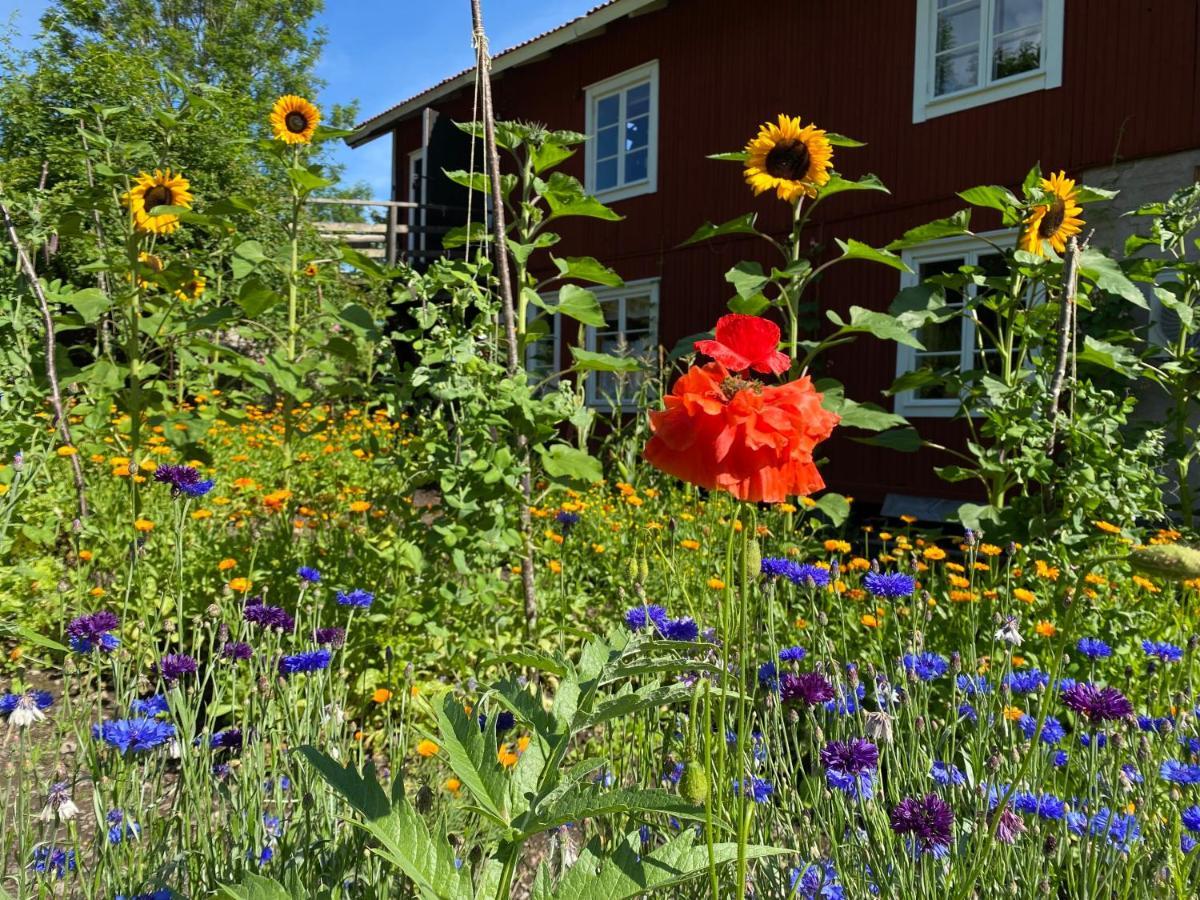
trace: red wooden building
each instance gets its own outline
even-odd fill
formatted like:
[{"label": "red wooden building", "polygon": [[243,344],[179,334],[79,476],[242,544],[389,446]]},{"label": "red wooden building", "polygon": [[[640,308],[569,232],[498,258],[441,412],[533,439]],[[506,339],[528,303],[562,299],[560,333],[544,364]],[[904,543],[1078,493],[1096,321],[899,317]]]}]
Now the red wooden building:
[{"label": "red wooden building", "polygon": [[[753,240],[736,236],[680,247],[703,221],[721,222],[757,209],[760,226],[786,234],[788,207],[769,195],[753,198],[735,165],[707,160],[706,153],[740,149],[761,123],[783,112],[868,143],[861,149],[836,148],[834,167],[848,179],[875,172],[892,191],[844,194],[821,205],[810,239],[832,247],[834,237],[852,237],[880,247],[910,228],[964,207],[954,192],[980,183],[1018,185],[1034,162],[1123,192],[1112,210],[1087,209],[1096,244],[1118,246],[1129,226],[1117,214],[1191,182],[1200,163],[1200,5],[1194,0],[859,0],[850,4],[787,0],[735,4],[726,0],[611,0],[581,17],[495,56],[493,74],[496,115],[585,132],[591,138],[566,168],[626,219],[620,223],[582,221],[568,229],[561,251],[595,256],[616,269],[628,285],[600,295],[610,327],[587,336],[602,347],[621,331],[628,346],[673,345],[682,337],[709,329],[733,294],[723,274],[742,258],[770,262]],[[471,119],[473,72],[454,75],[362,123],[348,142],[354,147],[390,133],[393,141],[393,199],[433,202],[443,169],[466,166],[437,159],[438,124]],[[866,337],[826,358],[827,373],[845,383],[848,397],[880,403],[907,416],[924,436],[947,445],[961,440],[953,398],[882,395],[898,373],[922,363],[946,364],[971,353],[971,335],[965,331],[927,341],[932,359]],[[941,482],[931,468],[949,460],[866,447],[843,436],[830,442],[825,476],[831,488],[867,501],[913,506],[916,498],[955,498],[971,488]],[[886,308],[905,278],[890,268],[865,263],[840,266],[816,290],[821,309]],[[915,272],[976,259],[982,248],[953,242],[912,250],[907,260]],[[989,224],[976,213],[977,231]]]}]

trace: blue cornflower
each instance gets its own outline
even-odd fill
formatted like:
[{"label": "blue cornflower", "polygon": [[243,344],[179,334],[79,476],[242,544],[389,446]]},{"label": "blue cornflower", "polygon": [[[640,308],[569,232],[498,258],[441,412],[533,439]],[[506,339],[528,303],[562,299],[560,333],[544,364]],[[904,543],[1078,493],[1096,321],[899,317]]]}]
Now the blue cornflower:
[{"label": "blue cornflower", "polygon": [[1048,674],[1038,669],[1031,669],[1027,671],[1012,672],[1005,676],[1004,683],[1014,694],[1027,694],[1032,693],[1049,684],[1050,679]]},{"label": "blue cornflower", "polygon": [[660,631],[663,637],[669,640],[682,641],[695,641],[699,636],[699,629],[697,624],[690,616],[668,620],[660,626]]},{"label": "blue cornflower", "polygon": [[803,660],[806,655],[806,650],[798,646],[794,646],[779,650],[778,658],[782,662],[798,662]]},{"label": "blue cornflower", "polygon": [[1133,764],[1125,764],[1121,766],[1121,771],[1123,778],[1131,784],[1139,784],[1144,783],[1144,778],[1138,770]]},{"label": "blue cornflower", "polygon": [[76,870],[75,850],[64,850],[58,847],[42,846],[35,850],[33,860],[30,866],[35,872],[42,874],[51,874],[61,881],[67,872]]},{"label": "blue cornflower", "polygon": [[978,721],[978,714],[972,705],[968,703],[964,703],[959,705],[957,712],[960,717],[974,723]]},{"label": "blue cornflower", "polygon": [[926,652],[918,655],[906,654],[903,658],[903,664],[905,669],[923,681],[930,681],[938,678],[945,674],[950,664],[947,659],[938,654]]},{"label": "blue cornflower", "polygon": [[681,779],[685,769],[685,765],[681,762],[680,763],[676,763],[671,772],[664,776],[664,780],[671,785],[677,785]]},{"label": "blue cornflower", "polygon": [[778,677],[777,668],[774,662],[769,661],[760,665],[758,669],[758,680],[760,685],[769,690],[773,690],[777,689],[779,684]]},{"label": "blue cornflower", "polygon": [[1183,656],[1183,649],[1176,645],[1166,642],[1144,640],[1141,645],[1143,650],[1147,655],[1156,657],[1164,662],[1175,662],[1181,660]]},{"label": "blue cornflower", "polygon": [[[1047,716],[1043,726],[1041,741],[1051,746],[1055,745],[1066,736],[1066,731],[1063,725],[1053,716]],[[1037,719],[1029,714],[1024,714],[1017,723],[1027,739],[1032,739],[1037,729]]]},{"label": "blue cornflower", "polygon": [[1091,834],[1098,836],[1104,836],[1116,847],[1124,852],[1129,850],[1133,842],[1139,839],[1141,835],[1140,827],[1134,815],[1117,813],[1105,807],[1100,809],[1091,819],[1090,824]]},{"label": "blue cornflower", "polygon": [[1193,833],[1200,833],[1200,806],[1193,805],[1184,809],[1181,816],[1183,826]]},{"label": "blue cornflower", "polygon": [[1111,647],[1101,639],[1089,637],[1084,637],[1079,640],[1077,644],[1077,649],[1080,654],[1092,660],[1109,657],[1113,654]]},{"label": "blue cornflower", "polygon": [[959,674],[956,678],[956,684],[958,689],[968,696],[973,696],[979,694],[989,694],[993,688],[986,677],[982,675],[977,675]]},{"label": "blue cornflower", "polygon": [[153,477],[157,482],[170,485],[172,497],[186,496],[191,497],[199,497],[205,495],[213,489],[215,482],[210,479],[202,479],[198,470],[191,466],[183,465],[161,464],[155,468]]},{"label": "blue cornflower", "polygon": [[[150,892],[137,894],[127,899],[129,900],[172,900],[172,894],[170,890],[166,888],[161,888]],[[118,894],[114,896],[114,900],[127,900],[126,896]]]},{"label": "blue cornflower", "polygon": [[298,577],[304,582],[310,584],[316,584],[320,582],[321,578],[320,572],[314,568],[306,566],[300,566],[297,571]]},{"label": "blue cornflower", "polygon": [[1200,783],[1200,766],[1186,763],[1172,759],[1168,759],[1161,764],[1159,772],[1161,778],[1166,781],[1179,784],[1190,785]]},{"label": "blue cornflower", "polygon": [[1102,750],[1107,744],[1107,736],[1103,731],[1093,735],[1087,732],[1081,732],[1079,735],[1080,745],[1086,748],[1090,747],[1094,741],[1097,748]]},{"label": "blue cornflower", "polygon": [[1051,820],[1061,820],[1066,814],[1066,803],[1053,794],[1037,794],[1027,791],[1019,791],[1014,794],[1013,805],[1017,811],[1027,814],[1035,814],[1044,819]]},{"label": "blue cornflower", "polygon": [[1158,717],[1154,718],[1142,715],[1137,716],[1137,722],[1139,729],[1145,732],[1152,732],[1157,734],[1161,734],[1166,732],[1174,726],[1173,718],[1169,716]]},{"label": "blue cornflower", "polygon": [[336,600],[339,605],[356,607],[365,609],[370,607],[374,599],[374,595],[366,590],[357,588],[347,592],[337,591]]},{"label": "blue cornflower", "polygon": [[942,786],[958,786],[966,783],[966,775],[955,765],[946,763],[940,760],[935,760],[932,765],[930,775],[935,782]]},{"label": "blue cornflower", "polygon": [[845,716],[855,714],[859,708],[859,703],[865,696],[865,686],[859,682],[855,687],[853,695],[847,694],[843,687],[839,685],[836,689],[836,693],[834,698],[824,703],[824,709],[829,712]]},{"label": "blue cornflower", "polygon": [[568,533],[572,527],[580,522],[580,516],[576,513],[564,510],[556,514],[556,522],[559,524],[564,535]]},{"label": "blue cornflower", "polygon": [[107,833],[109,844],[118,845],[127,837],[135,838],[140,836],[141,828],[139,824],[130,820],[126,820],[122,810],[113,809],[109,811],[106,817],[109,827]]},{"label": "blue cornflower", "polygon": [[765,577],[782,577],[799,586],[803,587],[811,585],[818,588],[823,588],[829,585],[831,578],[829,570],[821,566],[806,563],[802,564],[783,558],[763,558],[759,569]]},{"label": "blue cornflower", "polygon": [[1194,755],[1200,754],[1200,739],[1180,735],[1178,739],[1180,744],[1186,748],[1189,754]]},{"label": "blue cornflower", "polygon": [[[766,803],[774,792],[773,784],[755,776],[745,780],[751,799],[758,804]],[[738,780],[733,779],[733,791],[735,796],[740,796],[741,784]]]},{"label": "blue cornflower", "polygon": [[175,726],[150,717],[141,716],[128,719],[108,720],[92,726],[93,737],[101,740],[116,748],[123,754],[131,752],[136,753],[154,749],[164,744],[175,736]]},{"label": "blue cornflower", "polygon": [[873,772],[864,772],[858,775],[851,774],[840,769],[831,768],[826,770],[826,780],[829,787],[840,790],[850,799],[870,800],[873,795]]},{"label": "blue cornflower", "polygon": [[129,711],[137,715],[151,717],[169,712],[169,705],[166,697],[160,694],[156,694],[146,698],[132,700]]},{"label": "blue cornflower", "polygon": [[1198,842],[1188,834],[1180,834],[1180,846],[1181,852],[1185,855],[1190,854],[1195,848]]},{"label": "blue cornflower", "polygon": [[291,655],[285,655],[279,660],[278,667],[279,674],[286,676],[301,673],[308,673],[326,669],[331,661],[331,651],[320,649]]},{"label": "blue cornflower", "polygon": [[210,747],[214,750],[240,750],[243,744],[243,733],[239,728],[231,727],[215,733],[210,737]]},{"label": "blue cornflower", "polygon": [[[515,717],[512,712],[505,710],[498,713],[495,719],[494,724],[495,731],[499,735],[511,730],[515,725]],[[477,719],[481,732],[485,728],[488,721],[487,714],[480,714]]]},{"label": "blue cornflower", "polygon": [[1069,755],[1066,751],[1058,750],[1051,757],[1052,764],[1056,767],[1060,768],[1066,766],[1069,760]]},{"label": "blue cornflower", "polygon": [[793,868],[790,873],[790,897],[794,897],[798,900],[844,900],[844,892],[838,881],[832,861],[822,861],[811,865]]},{"label": "blue cornflower", "polygon": [[868,572],[863,578],[862,583],[866,590],[875,597],[889,599],[899,599],[910,596],[914,593],[916,583],[914,577],[903,573]]},{"label": "blue cornflower", "polygon": [[648,605],[633,607],[626,612],[625,617],[626,626],[632,631],[639,631],[651,625],[655,626],[656,630],[661,630],[667,621],[667,612],[663,606],[652,604]]}]

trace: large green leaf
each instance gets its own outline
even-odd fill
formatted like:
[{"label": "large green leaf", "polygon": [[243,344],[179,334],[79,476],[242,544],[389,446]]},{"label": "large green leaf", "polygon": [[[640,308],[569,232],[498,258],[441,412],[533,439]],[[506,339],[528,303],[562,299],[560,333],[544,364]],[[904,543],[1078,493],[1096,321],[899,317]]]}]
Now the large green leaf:
[{"label": "large green leaf", "polygon": [[907,231],[898,239],[888,244],[886,249],[893,251],[925,243],[937,239],[968,234],[971,214],[970,210],[960,210],[949,217],[932,221]]},{"label": "large green leaf", "polygon": [[835,528],[840,526],[848,519],[850,512],[850,503],[844,495],[832,492],[822,495],[816,502],[816,507],[828,517]]},{"label": "large green leaf", "polygon": [[1094,282],[1101,290],[1117,295],[1143,309],[1149,309],[1149,304],[1145,296],[1132,281],[1128,279],[1116,261],[1108,257],[1095,248],[1087,248],[1081,252],[1079,261],[1081,275]]},{"label": "large green leaf", "polygon": [[729,234],[746,234],[757,235],[761,233],[755,228],[757,213],[749,213],[718,225],[708,222],[703,225],[690,237],[679,246],[685,246]]},{"label": "large green leaf", "polygon": [[868,445],[882,447],[903,452],[916,452],[922,445],[922,439],[914,427],[902,427],[883,432],[869,437],[856,437],[852,440]]},{"label": "large green leaf", "polygon": [[1076,353],[1078,362],[1097,365],[1118,373],[1128,378],[1137,377],[1140,367],[1140,362],[1136,354],[1127,348],[1088,336],[1084,339],[1084,347]]},{"label": "large green leaf", "polygon": [[574,257],[558,258],[551,255],[551,260],[558,269],[563,278],[571,278],[612,287],[619,287],[624,283],[622,278],[614,271],[592,257]]},{"label": "large green leaf", "polygon": [[63,299],[79,313],[85,324],[91,324],[97,321],[100,317],[111,305],[111,301],[107,294],[97,288],[85,288],[67,295]]},{"label": "large green leaf", "polygon": [[480,808],[499,824],[507,825],[511,822],[507,808],[507,792],[504,775],[497,758],[497,742],[494,728],[481,728],[475,718],[467,716],[459,701],[447,694],[441,706],[435,709],[441,745],[445,751],[449,765]]},{"label": "large green leaf", "polygon": [[881,180],[875,174],[865,174],[856,181],[847,180],[837,174],[833,174],[825,185],[821,186],[819,194],[822,199],[839,193],[850,191],[878,191],[886,193],[891,193]]},{"label": "large green leaf", "polygon": [[296,896],[289,892],[283,885],[271,878],[253,873],[247,873],[243,876],[242,883],[235,885],[222,885],[221,890],[225,896],[234,900],[301,900]]},{"label": "large green leaf", "polygon": [[959,197],[972,205],[999,210],[1006,213],[1019,204],[1017,198],[1005,187],[994,185],[984,185],[974,187],[958,193]]},{"label": "large green leaf", "polygon": [[577,731],[587,729],[616,718],[621,718],[646,709],[657,709],[690,699],[694,689],[686,684],[674,684],[663,686],[650,684],[629,693],[621,694],[600,704],[593,711],[582,713],[572,724],[572,730]]},{"label": "large green leaf", "polygon": [[636,359],[631,357],[620,357],[586,350],[573,345],[569,348],[574,358],[573,368],[579,371],[630,372],[638,371],[641,367],[641,363]]},{"label": "large green leaf", "polygon": [[536,813],[531,820],[523,823],[523,835],[528,836],[566,824],[603,816],[665,814],[681,819],[704,819],[705,807],[691,804],[678,795],[659,789],[606,791],[594,783],[578,783],[555,799],[554,803]]},{"label": "large green leaf", "polygon": [[760,296],[763,289],[769,282],[768,276],[764,274],[761,264],[754,261],[744,261],[737,264],[725,274],[725,280],[732,285],[740,298],[745,299]]},{"label": "large green leaf", "polygon": [[826,310],[826,317],[847,332],[865,332],[884,340],[891,340],[922,351],[924,347],[907,326],[895,317],[885,313],[853,305],[850,309],[851,317],[849,323],[844,322],[833,310]]},{"label": "large green leaf", "polygon": [[546,472],[552,478],[591,483],[602,481],[603,473],[600,461],[586,452],[562,443],[556,443],[547,448],[541,446],[537,448]]},{"label": "large green leaf", "polygon": [[899,271],[907,273],[911,271],[901,258],[888,250],[871,247],[864,243],[851,239],[847,241],[834,239],[843,252],[842,259],[858,259],[875,262],[889,266]]},{"label": "large green leaf", "polygon": [[560,313],[584,324],[600,328],[604,326],[606,321],[598,300],[593,292],[573,284],[566,284],[559,289],[557,304],[544,301],[537,304],[551,313]]},{"label": "large green leaf", "polygon": [[534,182],[535,189],[545,200],[551,211],[546,221],[567,217],[586,217],[618,222],[624,218],[606,206],[594,197],[585,193],[577,179],[560,172],[554,172],[546,182],[536,178]]}]

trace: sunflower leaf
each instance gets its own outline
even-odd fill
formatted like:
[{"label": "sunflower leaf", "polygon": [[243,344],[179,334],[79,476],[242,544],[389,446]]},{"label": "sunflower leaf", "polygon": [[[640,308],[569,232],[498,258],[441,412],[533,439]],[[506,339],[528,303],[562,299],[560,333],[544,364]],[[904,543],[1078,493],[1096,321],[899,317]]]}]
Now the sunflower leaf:
[{"label": "sunflower leaf", "polygon": [[852,239],[845,241],[838,239],[837,243],[843,252],[842,259],[859,259],[876,262],[893,268],[906,273],[912,272],[901,258],[888,250],[874,248],[866,244]]},{"label": "sunflower leaf", "polygon": [[678,246],[686,246],[729,234],[749,234],[758,235],[762,234],[755,228],[757,213],[748,213],[718,225],[708,222],[703,225],[690,237]]},{"label": "sunflower leaf", "polygon": [[1126,277],[1118,263],[1098,250],[1089,247],[1080,254],[1080,272],[1088,279],[1092,281],[1102,290],[1118,296],[1143,309],[1149,310],[1149,304],[1141,290]]},{"label": "sunflower leaf", "polygon": [[748,160],[748,154],[744,151],[736,151],[732,152],[728,152],[709,154],[706,158],[718,161],[723,161],[743,163]]},{"label": "sunflower leaf", "polygon": [[995,209],[1006,213],[1020,204],[1018,200],[1006,187],[995,185],[980,185],[958,193],[959,197],[972,205]]},{"label": "sunflower leaf", "polygon": [[825,136],[827,141],[832,145],[837,146],[853,148],[866,146],[866,143],[837,133],[826,132]]},{"label": "sunflower leaf", "polygon": [[551,260],[564,278],[571,278],[611,287],[621,287],[624,282],[620,275],[594,258],[590,257],[574,257],[558,258],[551,255]]},{"label": "sunflower leaf", "polygon": [[911,427],[905,427],[888,430],[868,437],[853,437],[852,440],[867,445],[881,447],[907,453],[917,451],[922,445],[922,440],[916,429]]},{"label": "sunflower leaf", "polygon": [[888,189],[875,174],[866,174],[856,181],[847,180],[836,174],[831,174],[829,181],[819,189],[819,196],[823,198],[847,191],[862,191],[866,190],[890,193]]},{"label": "sunflower leaf", "polygon": [[572,368],[578,371],[633,372],[641,369],[641,364],[633,357],[621,357],[590,351],[573,345],[569,349],[575,359]]},{"label": "sunflower leaf", "polygon": [[946,218],[935,220],[907,231],[898,239],[888,244],[885,249],[894,251],[914,246],[942,238],[969,234],[971,210],[963,209]]},{"label": "sunflower leaf", "polygon": [[1080,185],[1075,194],[1075,198],[1076,202],[1081,204],[1114,199],[1121,192],[1118,190],[1112,190],[1083,185]]}]

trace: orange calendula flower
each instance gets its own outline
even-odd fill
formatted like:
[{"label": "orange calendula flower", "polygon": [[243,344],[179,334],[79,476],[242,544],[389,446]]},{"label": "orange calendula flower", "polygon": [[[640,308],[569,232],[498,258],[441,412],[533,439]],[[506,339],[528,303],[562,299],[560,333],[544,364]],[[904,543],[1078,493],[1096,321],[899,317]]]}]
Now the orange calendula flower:
[{"label": "orange calendula flower", "polygon": [[59,457],[69,457],[77,455],[78,451],[75,447],[65,445],[57,448],[56,453]]},{"label": "orange calendula flower", "polygon": [[1012,596],[1023,603],[1030,604],[1034,603],[1036,599],[1034,592],[1024,588],[1014,588],[1012,592]]},{"label": "orange calendula flower", "polygon": [[1111,534],[1120,534],[1122,530],[1119,526],[1104,520],[1095,520],[1092,524],[1099,530]]},{"label": "orange calendula flower", "polygon": [[519,756],[514,750],[511,745],[505,744],[497,751],[497,761],[505,768],[510,768],[516,765],[519,760]]},{"label": "orange calendula flower", "polygon": [[1047,620],[1039,620],[1035,626],[1035,633],[1043,637],[1053,637],[1057,632],[1056,626],[1051,622]]},{"label": "orange calendula flower", "polygon": [[869,614],[864,614],[860,617],[860,621],[863,626],[870,628],[875,628],[879,624],[878,619],[875,615]]},{"label": "orange calendula flower", "polygon": [[383,687],[375,689],[372,695],[373,702],[377,704],[382,704],[391,699],[393,693],[389,690]]},{"label": "orange calendula flower", "polygon": [[449,777],[443,784],[444,789],[452,794],[456,795],[462,790],[462,783],[457,777]]},{"label": "orange calendula flower", "polygon": [[562,573],[563,569],[560,561],[556,560],[549,560],[547,564],[551,572],[557,575]]},{"label": "orange calendula flower", "polygon": [[1020,708],[1011,706],[1006,706],[1003,711],[1004,718],[1009,721],[1019,721],[1024,717],[1025,711]]},{"label": "orange calendula flower", "polygon": [[156,524],[153,521],[143,518],[137,518],[134,523],[134,527],[138,532],[147,533],[153,530]]},{"label": "orange calendula flower", "polygon": [[93,552],[89,550],[81,550],[78,554],[80,560],[86,562],[93,560]]},{"label": "orange calendula flower", "polygon": [[231,558],[223,558],[217,565],[218,570],[223,572],[228,571],[236,567],[237,561]]},{"label": "orange calendula flower", "polygon": [[723,590],[726,586],[725,582],[720,579],[715,577],[712,577],[707,580],[708,587],[714,590]]},{"label": "orange calendula flower", "polygon": [[421,757],[426,758],[432,757],[438,753],[440,748],[434,741],[427,739],[423,739],[416,745],[416,751]]},{"label": "orange calendula flower", "polygon": [[368,501],[358,500],[359,501],[354,501],[349,504],[349,510],[354,513],[358,513],[365,512],[370,509],[372,504]]},{"label": "orange calendula flower", "polygon": [[680,541],[680,546],[685,549],[694,551],[700,549],[701,545],[699,541],[692,539],[685,539]]},{"label": "orange calendula flower", "polygon": [[935,546],[931,546],[923,549],[923,555],[926,560],[935,561],[944,560],[946,557],[946,551],[941,548]]},{"label": "orange calendula flower", "polygon": [[842,553],[848,553],[851,549],[851,545],[843,540],[832,539],[824,541],[823,547],[827,552]]},{"label": "orange calendula flower", "polygon": [[228,584],[229,589],[235,593],[244,593],[250,590],[253,584],[250,579],[243,577],[232,578]]}]

